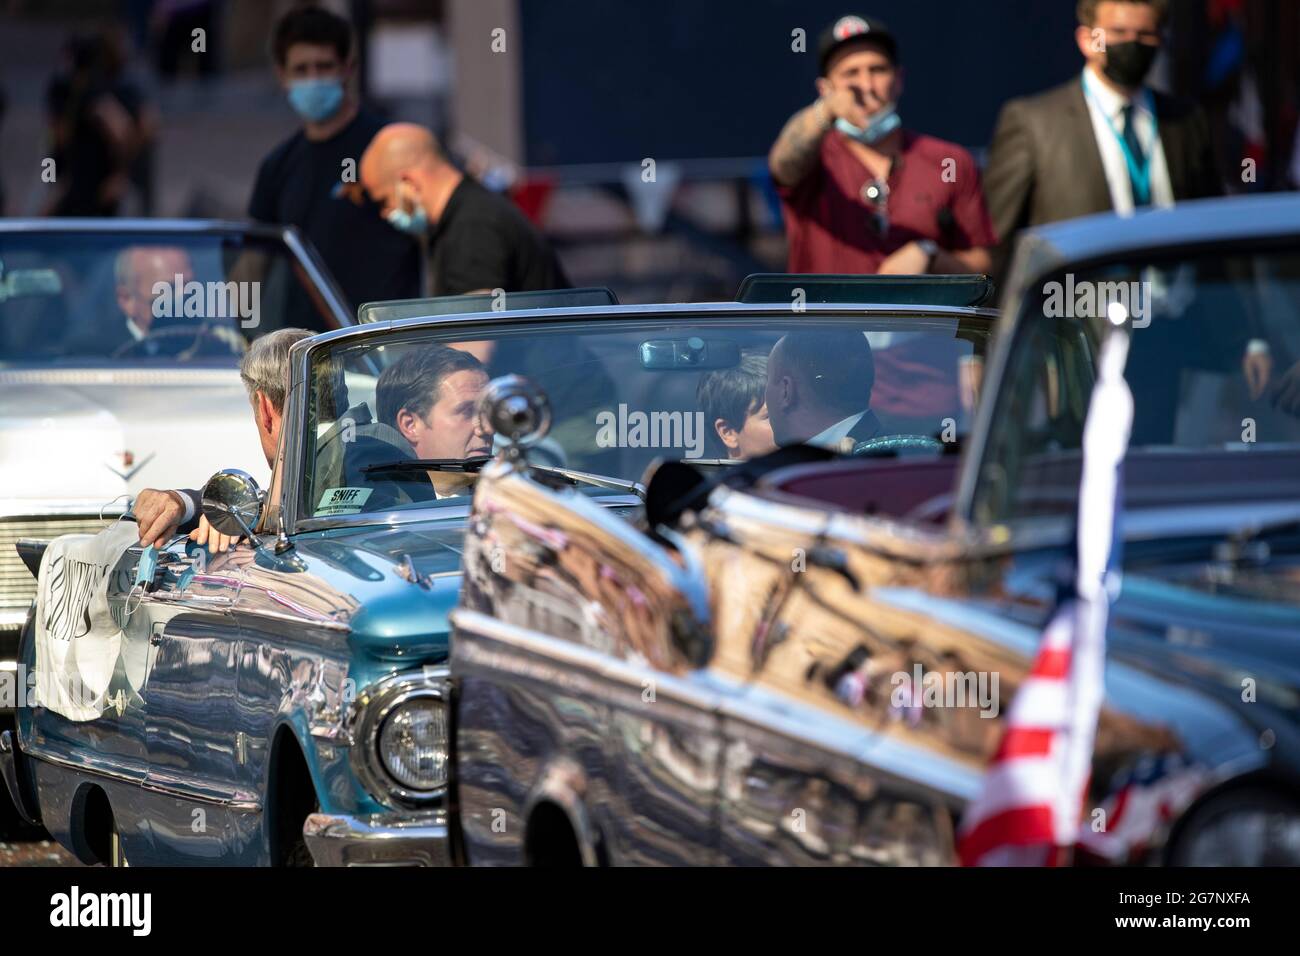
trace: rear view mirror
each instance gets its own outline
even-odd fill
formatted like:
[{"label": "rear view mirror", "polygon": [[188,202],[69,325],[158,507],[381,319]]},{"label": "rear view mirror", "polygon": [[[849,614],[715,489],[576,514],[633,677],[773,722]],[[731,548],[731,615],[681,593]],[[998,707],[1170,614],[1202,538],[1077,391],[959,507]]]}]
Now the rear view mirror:
[{"label": "rear view mirror", "polygon": [[683,370],[718,369],[736,367],[740,361],[740,346],[735,341],[724,339],[706,339],[696,336],[686,338],[650,340],[640,343],[641,366],[646,369]]}]

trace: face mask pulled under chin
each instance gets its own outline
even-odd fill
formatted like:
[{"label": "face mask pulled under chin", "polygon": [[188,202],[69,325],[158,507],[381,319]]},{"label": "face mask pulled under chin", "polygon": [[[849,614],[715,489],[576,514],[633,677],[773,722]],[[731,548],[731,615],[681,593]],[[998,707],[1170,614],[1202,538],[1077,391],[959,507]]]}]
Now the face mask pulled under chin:
[{"label": "face mask pulled under chin", "polygon": [[390,226],[407,235],[418,236],[427,232],[429,224],[427,213],[422,205],[415,203],[412,211],[409,212],[402,208],[400,204],[386,214],[385,219]]},{"label": "face mask pulled under chin", "polygon": [[835,125],[836,129],[853,139],[866,145],[873,145],[898,128],[901,124],[901,120],[894,105],[890,104],[869,118],[866,128],[857,126],[842,118],[837,118]]}]

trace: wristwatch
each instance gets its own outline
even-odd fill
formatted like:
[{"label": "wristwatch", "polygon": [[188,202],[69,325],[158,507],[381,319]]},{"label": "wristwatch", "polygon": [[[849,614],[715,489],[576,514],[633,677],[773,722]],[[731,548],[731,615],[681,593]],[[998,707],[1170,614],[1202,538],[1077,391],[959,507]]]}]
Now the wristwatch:
[{"label": "wristwatch", "polygon": [[936,241],[929,238],[917,240],[917,246],[927,255],[927,270],[932,264],[939,250],[939,247]]}]

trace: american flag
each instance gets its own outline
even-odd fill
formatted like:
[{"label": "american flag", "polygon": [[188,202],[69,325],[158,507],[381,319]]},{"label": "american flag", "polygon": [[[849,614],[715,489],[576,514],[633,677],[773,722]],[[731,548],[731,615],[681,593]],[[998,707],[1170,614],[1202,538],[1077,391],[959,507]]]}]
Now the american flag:
[{"label": "american flag", "polygon": [[1074,585],[1065,591],[1047,626],[1034,661],[1009,710],[1004,734],[977,796],[964,815],[958,837],[958,855],[963,866],[1039,866],[1068,864],[1079,832],[1082,807],[1089,780],[1096,726],[1104,691],[1105,632],[1108,614],[1107,570],[1119,560],[1117,520],[1122,509],[1122,464],[1132,424],[1133,400],[1123,376],[1129,342],[1127,331],[1117,329],[1105,338],[1084,429]]}]

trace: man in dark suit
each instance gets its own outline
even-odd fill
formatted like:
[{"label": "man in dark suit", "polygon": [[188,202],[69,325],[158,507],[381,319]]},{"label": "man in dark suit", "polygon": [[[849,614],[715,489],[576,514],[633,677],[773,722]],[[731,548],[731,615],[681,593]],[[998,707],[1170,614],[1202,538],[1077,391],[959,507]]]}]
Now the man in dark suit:
[{"label": "man in dark suit", "polygon": [[[1023,227],[1111,211],[1124,215],[1147,207],[1168,207],[1179,201],[1219,195],[1222,191],[1206,118],[1197,105],[1177,100],[1146,87],[1145,80],[1159,49],[1168,0],[1078,0],[1075,41],[1086,62],[1082,74],[1044,93],[1006,103],[999,118],[984,179],[987,203],[999,241],[994,269],[1004,278],[1015,233]],[[1160,378],[1167,398],[1176,402],[1180,361],[1207,368],[1204,362],[1182,354],[1194,344],[1189,329],[1157,321],[1130,362],[1130,377]],[[1246,329],[1210,328],[1219,342],[1215,364],[1221,366],[1226,355],[1238,355],[1252,397],[1262,395],[1272,371],[1268,344]]]},{"label": "man in dark suit", "polygon": [[878,436],[882,424],[869,407],[875,376],[873,352],[863,332],[855,330],[808,330],[788,333],[777,342],[769,356],[766,398],[773,438],[778,447],[801,443],[847,453],[862,442]]},{"label": "man in dark suit", "polygon": [[[163,343],[149,338],[151,332],[161,327],[155,320],[155,306],[160,297],[154,286],[165,284],[169,291],[178,280],[182,285],[193,278],[193,267],[187,250],[177,246],[132,246],[124,249],[116,256],[114,269],[115,301],[122,316],[119,321],[109,323],[107,328],[93,330],[100,348],[107,346],[111,354],[119,354],[130,348],[140,355],[153,356],[171,353],[162,351]],[[169,347],[175,351],[175,343]]]},{"label": "man in dark suit", "polygon": [[1167,0],[1080,0],[1075,40],[1086,62],[1082,75],[1044,93],[1010,101],[1001,110],[984,178],[987,202],[999,240],[1002,264],[1017,229],[1107,211],[1127,213],[1140,206],[1170,206],[1176,201],[1220,194],[1207,121],[1199,108],[1147,88],[1143,83],[1159,48]]}]

